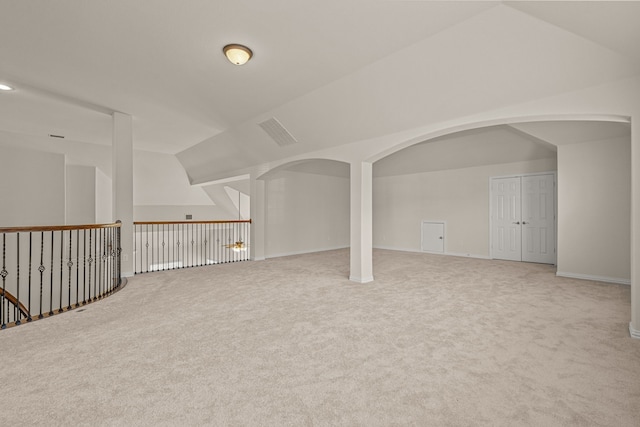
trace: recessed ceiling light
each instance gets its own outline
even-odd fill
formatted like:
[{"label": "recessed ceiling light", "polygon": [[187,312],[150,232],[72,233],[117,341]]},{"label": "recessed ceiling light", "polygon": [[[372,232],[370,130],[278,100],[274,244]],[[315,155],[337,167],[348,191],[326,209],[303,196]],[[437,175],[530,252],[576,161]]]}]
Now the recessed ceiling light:
[{"label": "recessed ceiling light", "polygon": [[228,60],[235,65],[242,65],[249,61],[253,55],[252,51],[248,47],[238,44],[231,44],[224,46],[223,51]]},{"label": "recessed ceiling light", "polygon": [[12,87],[5,84],[0,84],[0,90],[6,91],[10,91],[14,89]]}]

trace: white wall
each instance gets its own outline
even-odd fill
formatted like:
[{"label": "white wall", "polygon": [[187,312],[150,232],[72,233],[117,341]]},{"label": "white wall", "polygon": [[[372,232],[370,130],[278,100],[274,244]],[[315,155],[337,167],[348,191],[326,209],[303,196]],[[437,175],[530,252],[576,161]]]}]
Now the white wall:
[{"label": "white wall", "polygon": [[134,221],[172,221],[185,220],[185,214],[192,214],[194,220],[228,219],[226,213],[223,215],[206,193],[201,187],[192,187],[189,182],[186,173],[174,155],[144,151],[134,151]]},{"label": "white wall", "polygon": [[192,220],[202,221],[211,220],[219,220],[234,219],[225,212],[214,205],[209,206],[197,205],[136,205],[134,208],[134,221],[181,221],[186,220],[186,214],[192,214]]},{"label": "white wall", "polygon": [[591,278],[630,283],[630,203],[631,181],[630,142],[628,138],[558,146],[558,275]]},{"label": "white wall", "polygon": [[96,213],[95,218],[95,222],[99,224],[107,223],[111,223],[115,220],[112,217],[112,180],[98,168],[95,169],[96,175],[95,182],[96,182],[95,195],[95,209]]},{"label": "white wall", "polygon": [[265,182],[266,205],[266,257],[272,257],[349,247],[349,224],[350,186],[348,178],[321,174],[287,171],[280,171],[269,177]]},{"label": "white wall", "polygon": [[66,168],[66,223],[74,225],[95,223],[96,213],[96,168],[88,166],[68,165]]},{"label": "white wall", "polygon": [[445,240],[445,253],[478,257],[489,257],[490,234],[489,229],[489,178],[493,176],[552,171],[556,170],[556,159],[539,159],[529,161],[428,172],[374,178],[373,187],[373,247],[421,252],[421,224],[423,220],[446,221]]},{"label": "white wall", "polygon": [[15,226],[46,225],[59,225],[65,223],[65,155],[44,152],[19,149],[5,146],[0,148],[0,227]]}]

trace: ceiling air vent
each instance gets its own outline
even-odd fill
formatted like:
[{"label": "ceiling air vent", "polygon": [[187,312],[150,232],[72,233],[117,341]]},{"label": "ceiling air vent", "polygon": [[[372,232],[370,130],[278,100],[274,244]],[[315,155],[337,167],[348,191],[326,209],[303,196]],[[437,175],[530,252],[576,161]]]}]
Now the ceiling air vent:
[{"label": "ceiling air vent", "polygon": [[298,142],[282,125],[276,118],[272,118],[258,124],[279,146],[285,146],[293,144],[298,143]]}]

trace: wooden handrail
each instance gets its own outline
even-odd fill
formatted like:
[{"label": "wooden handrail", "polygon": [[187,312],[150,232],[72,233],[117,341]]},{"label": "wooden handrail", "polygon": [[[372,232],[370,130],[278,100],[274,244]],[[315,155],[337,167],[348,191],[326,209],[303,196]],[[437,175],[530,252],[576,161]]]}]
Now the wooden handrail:
[{"label": "wooden handrail", "polygon": [[132,224],[137,225],[159,225],[182,224],[213,224],[236,223],[252,223],[251,219],[246,220],[220,220],[200,221],[196,220],[176,221],[155,221],[135,222]]},{"label": "wooden handrail", "polygon": [[28,310],[22,303],[18,301],[16,297],[12,295],[9,291],[4,290],[0,288],[0,296],[4,295],[4,299],[5,298],[15,306],[18,307],[18,308],[25,318],[30,318],[30,315]]},{"label": "wooden handrail", "polygon": [[14,227],[8,227],[0,228],[0,233],[34,232],[54,231],[79,230],[87,229],[110,228],[118,228],[122,226],[120,222],[109,224],[95,224],[73,225],[44,226],[36,226]]}]

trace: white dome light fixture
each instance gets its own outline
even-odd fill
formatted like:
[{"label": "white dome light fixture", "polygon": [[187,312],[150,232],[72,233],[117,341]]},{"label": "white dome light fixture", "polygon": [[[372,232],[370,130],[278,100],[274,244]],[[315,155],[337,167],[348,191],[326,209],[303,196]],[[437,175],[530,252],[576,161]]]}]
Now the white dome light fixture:
[{"label": "white dome light fixture", "polygon": [[0,83],[0,90],[5,91],[10,91],[14,90],[13,87],[9,86],[5,84]]},{"label": "white dome light fixture", "polygon": [[253,55],[253,52],[248,47],[238,44],[231,44],[224,46],[223,51],[225,55],[230,62],[235,65],[242,65],[249,61]]}]

